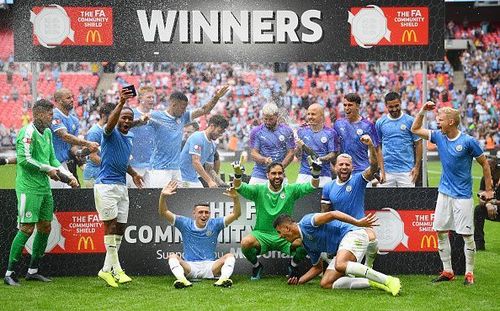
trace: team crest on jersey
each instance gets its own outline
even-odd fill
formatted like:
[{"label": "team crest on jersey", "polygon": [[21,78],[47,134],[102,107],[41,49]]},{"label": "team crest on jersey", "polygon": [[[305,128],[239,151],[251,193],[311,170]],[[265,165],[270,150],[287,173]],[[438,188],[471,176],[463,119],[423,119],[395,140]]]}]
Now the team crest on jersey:
[{"label": "team crest on jersey", "polygon": [[57,125],[61,123],[61,120],[59,119],[53,119],[52,122],[53,125]]},{"label": "team crest on jersey", "polygon": [[194,145],[194,150],[199,151],[201,151],[201,146],[199,145]]},{"label": "team crest on jersey", "polygon": [[180,118],[179,120],[178,118],[176,121],[177,124],[180,124],[181,122]]},{"label": "team crest on jersey", "polygon": [[400,129],[404,131],[405,130],[407,129],[407,126],[404,124],[403,123],[400,127]]},{"label": "team crest on jersey", "polygon": [[211,230],[207,230],[206,235],[207,236],[209,237],[213,235],[213,232]]},{"label": "team crest on jersey", "polygon": [[459,144],[459,146],[458,144],[455,148],[457,152],[459,152],[463,150],[463,146]]},{"label": "team crest on jersey", "polygon": [[32,142],[31,138],[25,138],[27,137],[23,138],[23,142],[27,144],[31,144],[31,140]]},{"label": "team crest on jersey", "polygon": [[279,138],[279,139],[282,143],[285,139],[284,135],[280,135]]},{"label": "team crest on jersey", "polygon": [[307,234],[305,235],[308,240],[313,240],[313,239],[312,235],[309,235]]},{"label": "team crest on jersey", "polygon": [[363,130],[361,129],[357,129],[356,131],[357,135],[361,136],[363,134]]},{"label": "team crest on jersey", "polygon": [[25,218],[31,218],[32,217],[32,213],[29,211],[28,210],[25,214]]},{"label": "team crest on jersey", "polygon": [[351,185],[347,185],[346,190],[347,192],[351,192],[352,190],[352,186]]},{"label": "team crest on jersey", "polygon": [[280,195],[281,200],[282,199],[285,199],[285,194],[283,191]]}]

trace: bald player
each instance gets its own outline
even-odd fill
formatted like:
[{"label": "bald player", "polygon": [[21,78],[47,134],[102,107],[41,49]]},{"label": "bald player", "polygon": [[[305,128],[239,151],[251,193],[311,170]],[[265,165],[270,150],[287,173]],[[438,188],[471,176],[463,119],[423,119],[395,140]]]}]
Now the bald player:
[{"label": "bald player", "polygon": [[[92,152],[97,152],[99,145],[97,142],[92,142],[78,137],[79,123],[78,119],[70,113],[73,108],[73,101],[74,97],[72,91],[65,88],[61,88],[54,93],[55,108],[53,112],[53,117],[51,126],[51,130],[53,135],[53,143],[56,157],[63,167],[67,170],[68,168],[66,163],[70,158],[70,153],[72,146],[80,146],[87,147]],[[51,188],[69,188],[69,186],[61,181],[50,180]]]},{"label": "bald player", "polygon": [[307,111],[307,123],[300,128],[297,133],[298,138],[296,144],[295,154],[297,158],[301,160],[301,164],[299,174],[297,179],[297,183],[303,183],[311,181],[312,176],[307,159],[308,155],[315,156],[323,163],[320,175],[320,182],[319,186],[322,187],[327,183],[332,180],[331,163],[335,158],[337,153],[337,133],[331,128],[325,126],[324,110],[321,105],[315,103],[310,105]]}]

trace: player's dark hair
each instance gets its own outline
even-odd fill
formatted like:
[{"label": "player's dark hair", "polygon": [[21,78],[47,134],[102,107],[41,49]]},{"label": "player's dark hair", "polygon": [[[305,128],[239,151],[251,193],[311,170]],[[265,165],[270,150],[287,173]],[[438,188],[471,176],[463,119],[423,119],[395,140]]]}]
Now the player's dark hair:
[{"label": "player's dark hair", "polygon": [[285,214],[281,214],[275,219],[273,223],[273,227],[276,229],[279,225],[293,223],[294,221],[290,215]]},{"label": "player's dark hair", "polygon": [[269,173],[271,169],[275,167],[276,166],[280,166],[283,170],[283,172],[285,168],[284,167],[282,163],[277,161],[274,161],[268,165],[266,169],[266,173]]},{"label": "player's dark hair", "polygon": [[194,204],[193,209],[197,208],[198,207],[205,207],[209,208],[210,206],[210,204],[206,202],[200,202],[202,203],[198,203]]},{"label": "player's dark hair", "polygon": [[194,121],[193,122],[187,123],[184,127],[192,126],[196,132],[197,131],[198,131],[200,127],[198,123],[199,122]]},{"label": "player's dark hair", "polygon": [[181,92],[175,92],[171,94],[169,98],[170,101],[182,101],[187,102],[188,100],[188,98]]},{"label": "player's dark hair", "polygon": [[357,104],[359,106],[361,103],[361,99],[359,95],[355,93],[350,93],[344,96],[345,100],[347,100],[349,102],[353,102]]},{"label": "player's dark hair", "polygon": [[114,109],[116,105],[112,103],[103,103],[98,109],[99,114],[101,118],[104,117],[109,117],[109,116]]},{"label": "player's dark hair", "polygon": [[54,106],[49,100],[43,99],[39,99],[41,100],[36,101],[33,107],[33,112],[36,113],[41,112],[45,112],[53,110]]},{"label": "player's dark hair", "polygon": [[385,103],[390,102],[388,101],[400,100],[401,97],[400,97],[399,93],[395,92],[389,92],[389,93],[385,95]]},{"label": "player's dark hair", "polygon": [[121,112],[126,111],[124,110],[129,110],[132,114],[133,116],[134,114],[133,109],[132,108],[128,106],[125,106],[123,107]]},{"label": "player's dark hair", "polygon": [[226,118],[221,115],[215,115],[210,118],[208,125],[214,125],[214,127],[219,127],[223,129],[225,129],[227,128],[229,124]]}]

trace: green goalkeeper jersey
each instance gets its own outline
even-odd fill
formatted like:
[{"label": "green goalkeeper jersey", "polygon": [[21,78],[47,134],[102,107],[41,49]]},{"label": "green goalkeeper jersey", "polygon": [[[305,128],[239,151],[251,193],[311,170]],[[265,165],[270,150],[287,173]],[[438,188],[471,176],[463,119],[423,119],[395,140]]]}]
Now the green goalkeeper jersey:
[{"label": "green goalkeeper jersey", "polygon": [[286,184],[282,186],[281,190],[274,192],[269,189],[269,183],[249,185],[243,182],[237,190],[244,198],[255,202],[256,212],[256,221],[254,229],[271,233],[277,233],[273,227],[274,220],[281,214],[293,215],[292,214],[296,200],[312,192],[316,189],[309,183],[293,184]]},{"label": "green goalkeeper jersey", "polygon": [[47,127],[41,135],[32,122],[21,129],[18,134],[16,141],[16,155],[17,159],[16,172],[16,191],[23,193],[42,194],[51,193],[49,178],[47,172],[61,166],[60,162],[56,159],[52,141],[52,133]]}]

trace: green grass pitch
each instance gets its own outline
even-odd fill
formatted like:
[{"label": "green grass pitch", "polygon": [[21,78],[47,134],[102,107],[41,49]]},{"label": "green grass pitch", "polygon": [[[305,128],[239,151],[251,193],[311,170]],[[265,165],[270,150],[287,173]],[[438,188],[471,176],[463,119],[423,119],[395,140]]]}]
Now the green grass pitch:
[{"label": "green grass pitch", "polygon": [[[165,276],[149,276],[133,277],[133,282],[115,289],[106,287],[103,281],[96,277],[61,277],[48,284],[22,282],[22,286],[18,288],[0,286],[0,310],[195,310],[383,310],[454,310],[500,310],[500,299],[498,295],[500,287],[500,273],[498,266],[500,259],[500,224],[487,221],[485,227],[488,250],[477,253],[475,270],[476,284],[469,287],[462,286],[462,277],[458,277],[455,281],[443,284],[434,284],[430,282],[433,276],[409,275],[400,276],[403,285],[401,296],[393,297],[386,293],[378,290],[360,290],[356,291],[340,290],[324,290],[319,287],[319,278],[303,286],[287,286],[284,277],[266,277],[257,282],[250,281],[248,276],[233,276],[234,286],[228,289],[213,288],[212,281],[205,280],[195,284],[192,288],[177,290],[172,287],[174,279],[169,271],[165,271]],[[0,167],[0,188],[13,188],[14,184],[15,170],[14,166]],[[440,164],[436,162],[429,162],[429,176],[430,186],[437,186],[439,180]],[[473,170],[474,180],[474,193],[479,188],[479,177],[483,174],[478,165],[474,164]],[[286,171],[291,182],[295,181],[298,164],[293,164]],[[225,172],[230,172],[229,163],[224,163],[221,169]],[[247,169],[251,170],[250,163],[246,163]]]}]

